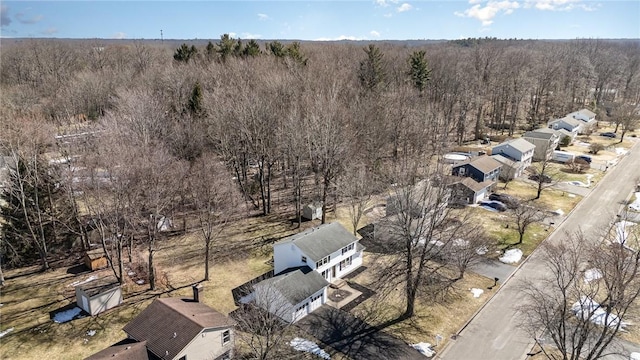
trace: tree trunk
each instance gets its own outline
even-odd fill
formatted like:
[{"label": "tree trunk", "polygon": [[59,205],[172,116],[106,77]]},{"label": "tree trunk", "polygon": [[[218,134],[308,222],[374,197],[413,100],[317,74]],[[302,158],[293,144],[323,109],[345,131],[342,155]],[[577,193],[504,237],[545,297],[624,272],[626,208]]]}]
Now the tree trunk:
[{"label": "tree trunk", "polygon": [[322,203],[322,212],[321,223],[324,224],[326,223],[326,219],[327,201],[328,193],[329,181],[327,177],[325,177],[323,182]]},{"label": "tree trunk", "polygon": [[210,236],[208,236],[205,241],[205,272],[204,279],[205,281],[209,281],[209,271],[210,263],[209,265],[210,249],[211,240]]},{"label": "tree trunk", "polygon": [[149,280],[150,290],[155,290],[156,286],[155,282],[156,282],[155,270],[153,262],[153,252],[154,254],[153,245],[153,241],[149,239],[149,246],[148,251],[149,249],[148,262],[148,270],[149,274],[148,276]]}]

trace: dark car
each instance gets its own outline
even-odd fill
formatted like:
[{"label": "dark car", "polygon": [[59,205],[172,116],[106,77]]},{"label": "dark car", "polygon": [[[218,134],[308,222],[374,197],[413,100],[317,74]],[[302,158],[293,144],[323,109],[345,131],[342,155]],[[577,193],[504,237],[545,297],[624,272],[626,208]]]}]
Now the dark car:
[{"label": "dark car", "polygon": [[489,201],[481,201],[480,204],[482,206],[489,207],[496,210],[500,212],[506,211],[507,210],[507,206],[503,203],[499,201],[491,200]]},{"label": "dark car", "polygon": [[513,209],[517,208],[520,204],[519,200],[516,198],[512,196],[506,194],[502,194],[494,193],[489,196],[489,200],[492,200],[501,202],[505,204],[508,208]]},{"label": "dark car", "polygon": [[616,138],[618,136],[613,132],[602,132],[604,133],[600,133],[600,136],[612,138]]},{"label": "dark car", "polygon": [[[540,175],[538,174],[534,174],[529,176],[529,179],[534,181],[539,182],[540,180]],[[547,175],[542,175],[542,182],[545,183],[551,183],[552,181],[551,177],[550,177]]]},{"label": "dark car", "polygon": [[592,160],[592,158],[590,156],[586,155],[579,155],[575,157],[577,158],[575,159],[579,159],[584,161],[590,164],[591,164]]}]

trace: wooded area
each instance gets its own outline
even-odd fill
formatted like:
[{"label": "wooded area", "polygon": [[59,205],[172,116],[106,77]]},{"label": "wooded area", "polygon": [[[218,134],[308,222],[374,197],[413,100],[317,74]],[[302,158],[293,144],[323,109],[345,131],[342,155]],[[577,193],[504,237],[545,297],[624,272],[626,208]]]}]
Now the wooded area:
[{"label": "wooded area", "polygon": [[317,43],[245,42],[225,35],[203,47],[186,44],[177,48],[165,43],[137,41],[118,42],[51,40],[23,40],[3,45],[0,71],[2,98],[0,152],[9,168],[3,195],[3,234],[0,246],[1,267],[26,265],[40,260],[43,270],[70,251],[97,244],[89,234],[96,234],[118,279],[122,282],[123,264],[134,245],[147,249],[150,288],[156,287],[153,258],[157,242],[168,234],[163,225],[171,220],[173,229],[202,229],[205,265],[220,229],[229,219],[258,214],[280,214],[299,219],[302,206],[316,200],[323,204],[322,219],[337,201],[351,201],[355,225],[363,210],[362,200],[392,184],[413,185],[431,164],[434,157],[468,141],[508,135],[546,125],[548,120],[586,106],[621,125],[626,132],[624,106],[640,103],[640,44],[636,41],[577,40],[571,41],[529,41],[482,39],[434,43],[416,47],[400,43]]}]

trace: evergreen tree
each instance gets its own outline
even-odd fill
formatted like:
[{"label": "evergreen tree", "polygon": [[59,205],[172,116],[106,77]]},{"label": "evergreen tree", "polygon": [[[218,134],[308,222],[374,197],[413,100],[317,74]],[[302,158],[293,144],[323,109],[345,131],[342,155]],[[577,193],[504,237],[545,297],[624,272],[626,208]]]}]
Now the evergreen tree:
[{"label": "evergreen tree", "polygon": [[369,91],[373,91],[384,86],[386,74],[385,73],[383,58],[384,55],[379,48],[372,44],[369,45],[369,46],[363,49],[367,55],[367,58],[360,62],[359,73],[359,79],[362,87]]},{"label": "evergreen tree", "polygon": [[206,54],[207,58],[209,61],[213,59],[216,53],[215,45],[210,41],[209,41],[206,47]]},{"label": "evergreen tree", "polygon": [[220,40],[217,44],[217,52],[222,62],[225,62],[229,56],[233,55],[236,48],[237,44],[236,40],[230,37],[229,34],[223,34],[220,39]]},{"label": "evergreen tree", "polygon": [[259,45],[255,40],[251,39],[245,46],[243,50],[243,56],[246,57],[253,57],[257,56],[261,54],[260,46]]},{"label": "evergreen tree", "polygon": [[191,96],[188,102],[188,109],[192,116],[198,118],[205,116],[205,110],[202,104],[203,102],[203,95],[201,85],[197,81],[192,90]]},{"label": "evergreen tree", "polygon": [[423,49],[419,51],[415,51],[410,55],[409,62],[410,68],[408,72],[409,76],[413,86],[418,90],[421,96],[426,87],[427,83],[430,79],[431,70],[428,68],[428,64],[426,58],[425,59],[426,53]]},{"label": "evergreen tree", "polygon": [[272,41],[274,42],[267,43],[266,46],[267,52],[273,55],[278,58],[284,58],[287,54],[287,52],[283,44],[278,41]]},{"label": "evergreen tree", "polygon": [[304,66],[307,64],[308,58],[307,58],[303,55],[301,50],[300,47],[300,43],[296,41],[290,44],[286,47],[286,52],[288,57],[289,57],[296,62]]},{"label": "evergreen tree", "polygon": [[176,51],[173,56],[176,61],[188,63],[191,59],[195,57],[197,53],[197,49],[193,44],[190,48],[186,43],[183,43]]}]

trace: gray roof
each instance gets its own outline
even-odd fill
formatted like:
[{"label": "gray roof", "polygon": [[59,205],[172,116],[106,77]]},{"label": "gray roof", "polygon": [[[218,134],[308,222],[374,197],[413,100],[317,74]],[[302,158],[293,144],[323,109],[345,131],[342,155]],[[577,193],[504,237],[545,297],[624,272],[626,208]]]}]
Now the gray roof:
[{"label": "gray roof", "polygon": [[531,131],[529,131],[523,134],[522,138],[530,138],[543,139],[547,140],[551,139],[554,135],[559,137],[560,135],[556,132],[558,131],[550,128],[541,128]]},{"label": "gray roof", "polygon": [[597,115],[593,112],[587,109],[582,109],[578,111],[577,111],[571,114],[577,113],[587,116],[588,118],[592,118],[596,116]]},{"label": "gray roof", "polygon": [[514,139],[506,141],[494,147],[494,149],[499,146],[507,144],[522,153],[535,149],[535,145],[521,138],[516,138],[518,139]]},{"label": "gray roof", "polygon": [[482,172],[486,174],[502,166],[503,165],[493,159],[489,156],[483,155],[454,165],[454,169],[468,164],[474,167]]},{"label": "gray roof", "polygon": [[504,165],[506,165],[513,168],[514,167],[521,163],[518,161],[513,160],[509,158],[499,154],[498,154],[490,156],[493,158]]},{"label": "gray roof", "polygon": [[135,342],[130,339],[126,339],[120,342],[94,354],[84,359],[87,360],[111,360],[115,358],[119,360],[149,360],[149,358],[146,346],[146,341],[140,342]]},{"label": "gray roof", "polygon": [[275,244],[292,243],[296,246],[309,258],[316,262],[350,244],[358,240],[355,236],[348,231],[338,222],[318,226],[279,241]]},{"label": "gray roof", "polygon": [[582,122],[581,121],[569,116],[564,116],[566,117],[557,120],[551,121],[550,124],[562,121],[566,123],[575,127],[579,127],[580,126]]},{"label": "gray roof", "polygon": [[288,269],[284,272],[271,278],[264,280],[255,286],[268,286],[272,287],[280,293],[289,303],[293,305],[297,304],[329,285],[329,283],[323,278],[321,274],[313,270],[307,266]]},{"label": "gray roof", "polygon": [[478,182],[476,181],[471,178],[468,177],[461,180],[460,183],[471,190],[475,193],[477,193],[489,187],[495,183],[494,181],[486,180],[488,181]]},{"label": "gray roof", "polygon": [[109,291],[115,288],[120,287],[119,283],[114,275],[109,275],[77,286],[84,291],[87,296],[92,297]]}]

